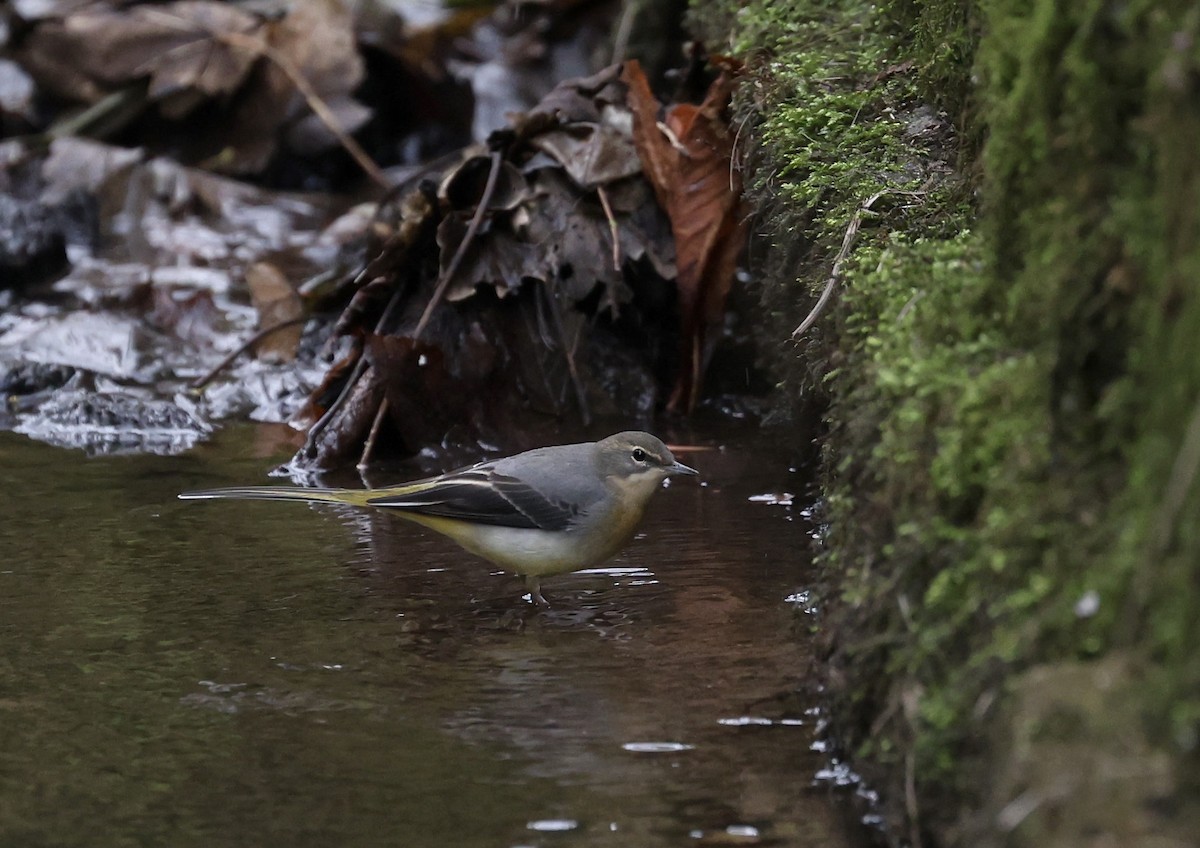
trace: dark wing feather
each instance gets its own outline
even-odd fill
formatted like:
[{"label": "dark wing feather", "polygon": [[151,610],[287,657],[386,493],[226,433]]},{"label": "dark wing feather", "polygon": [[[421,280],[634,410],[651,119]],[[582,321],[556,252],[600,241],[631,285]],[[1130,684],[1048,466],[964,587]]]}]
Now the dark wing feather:
[{"label": "dark wing feather", "polygon": [[563,502],[550,499],[520,480],[483,468],[476,468],[439,478],[411,493],[382,496],[368,501],[371,506],[395,508],[421,514],[499,526],[557,531],[567,529],[578,514],[578,510]]}]

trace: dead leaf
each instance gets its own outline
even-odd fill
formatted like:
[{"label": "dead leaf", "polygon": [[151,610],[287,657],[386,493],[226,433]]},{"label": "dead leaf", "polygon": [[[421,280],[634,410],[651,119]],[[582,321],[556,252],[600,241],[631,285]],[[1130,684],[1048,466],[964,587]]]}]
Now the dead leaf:
[{"label": "dead leaf", "polygon": [[569,79],[560,83],[539,101],[537,105],[526,114],[517,116],[512,122],[517,136],[526,137],[550,127],[576,123],[600,123],[603,119],[603,108],[609,104],[624,104],[624,94],[618,81],[621,65],[612,65],[588,77]]},{"label": "dead leaf", "polygon": [[[282,138],[294,152],[309,155],[340,143],[369,118],[372,111],[352,98],[364,75],[350,11],[338,0],[315,0],[287,5],[287,14],[268,20],[243,10],[239,5],[208,0],[180,0],[172,3],[116,8],[97,3],[37,25],[25,40],[18,57],[44,89],[64,99],[95,103],[114,91],[146,85],[146,96],[168,120],[183,121],[202,105],[215,102],[221,119],[207,121],[179,143],[190,159],[226,173],[260,172],[274,155]],[[340,138],[327,123],[339,127]]]},{"label": "dead leaf", "polygon": [[672,203],[670,190],[674,187],[678,153],[658,130],[660,105],[650,89],[649,83],[637,60],[626,63],[622,77],[628,88],[627,100],[633,117],[633,135],[636,148],[644,170],[658,197],[660,206],[669,212]]},{"label": "dead leaf", "polygon": [[[229,4],[199,0],[183,0],[174,4],[137,6],[123,11],[98,4],[81,9],[60,20],[46,21],[32,31],[22,53],[32,62],[43,85],[61,96],[93,102],[105,92],[143,78],[150,79],[150,98],[160,101],[192,90],[208,97],[231,94],[244,82],[259,54],[240,43],[231,43],[227,35],[254,35],[262,25],[260,19]],[[176,107],[171,117],[179,118],[187,112]]]},{"label": "dead leaf", "polygon": [[633,137],[644,168],[671,222],[676,247],[677,279],[682,327],[681,349],[684,362],[667,408],[691,411],[698,400],[709,344],[708,333],[723,317],[725,301],[732,284],[738,256],[745,240],[740,175],[732,166],[733,139],[723,115],[732,93],[733,80],[723,71],[712,84],[702,104],[677,104],[668,110],[663,123],[658,120],[659,105],[637,60],[626,63],[623,77],[629,88],[629,105],[633,115]]},{"label": "dead leaf", "polygon": [[[302,317],[304,310],[299,296],[278,267],[268,262],[256,262],[246,269],[245,277],[252,301],[259,315],[258,326],[263,329],[288,322]],[[302,326],[297,323],[272,332],[255,345],[257,357],[266,361],[287,362],[294,360],[301,336]]]},{"label": "dead leaf", "polygon": [[[351,98],[363,79],[364,65],[355,40],[354,20],[348,5],[337,0],[307,0],[307,2],[290,4],[288,15],[268,24],[268,44],[307,80],[314,93],[325,101],[346,132],[356,131],[370,115],[370,111]],[[283,99],[288,105],[283,117],[290,122],[299,120],[306,125],[308,143],[312,145],[320,139],[319,149],[332,147],[337,141],[327,127],[313,125],[309,103],[289,80]]]},{"label": "dead leaf", "polygon": [[290,14],[269,23],[256,35],[268,60],[258,64],[240,95],[233,101],[227,122],[206,128],[195,141],[196,149],[208,152],[207,166],[228,174],[257,173],[266,167],[277,151],[282,131],[297,152],[312,153],[332,146],[337,140],[327,126],[312,116],[309,100],[298,89],[293,75],[303,78],[313,94],[322,100],[344,132],[354,132],[371,114],[351,97],[364,76],[363,64],[354,41],[353,23],[348,11],[335,0],[313,0],[289,6]]},{"label": "dead leaf", "polygon": [[[536,246],[524,241],[502,222],[493,220],[479,233],[468,247],[445,294],[445,299],[450,302],[460,301],[473,295],[477,286],[486,285],[492,286],[498,296],[503,297],[518,290],[523,279],[540,270],[539,251]],[[463,213],[451,213],[444,218],[438,228],[438,241],[441,273],[445,275],[454,256],[467,233],[471,216]]]},{"label": "dead leaf", "polygon": [[[607,218],[595,193],[582,191],[560,170],[546,169],[534,175],[536,199],[530,210],[527,239],[539,248],[540,262],[534,275],[576,304],[589,297],[598,284],[605,287],[603,303],[615,312],[618,305],[629,301],[633,294],[625,284],[621,270],[613,266],[611,248],[612,236]],[[629,227],[618,228],[622,243],[620,254],[625,259],[634,258],[630,254],[642,252],[640,240]]]},{"label": "dead leaf", "polygon": [[148,317],[153,326],[170,332],[175,336],[198,346],[210,346],[219,334],[218,327],[223,324],[226,316],[216,307],[211,291],[176,291],[163,287],[151,287],[152,309]]},{"label": "dead leaf", "polygon": [[[491,156],[473,156],[468,158],[446,175],[438,190],[439,199],[450,209],[464,211],[471,215],[483,196],[491,167]],[[501,162],[495,185],[487,203],[487,211],[512,211],[530,198],[530,189],[524,176],[518,168],[507,162]]]},{"label": "dead leaf", "polygon": [[[371,367],[367,367],[358,380],[348,387],[348,395],[338,408],[337,413],[320,432],[310,431],[305,451],[307,457],[322,467],[332,467],[344,459],[361,455],[362,448],[384,396],[385,385]],[[297,414],[292,423],[309,418],[313,411],[311,401]],[[322,388],[330,388],[328,376]]]},{"label": "dead leaf", "polygon": [[573,123],[556,130],[539,134],[529,140],[532,145],[557,160],[580,187],[591,188],[640,173],[641,165],[631,139],[614,127],[592,123]]}]

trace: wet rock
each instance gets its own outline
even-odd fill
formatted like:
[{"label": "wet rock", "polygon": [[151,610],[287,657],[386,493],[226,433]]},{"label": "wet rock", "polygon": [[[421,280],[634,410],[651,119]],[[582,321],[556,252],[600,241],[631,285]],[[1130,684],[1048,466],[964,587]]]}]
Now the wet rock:
[{"label": "wet rock", "polygon": [[17,397],[35,395],[42,392],[59,388],[66,384],[77,371],[73,368],[64,365],[30,362],[19,362],[8,365],[0,364],[0,395],[10,399]]},{"label": "wet rock", "polygon": [[298,410],[321,377],[321,370],[311,365],[301,365],[295,368],[274,366],[253,359],[235,370],[231,379],[211,385],[204,392],[202,406],[205,416],[212,421],[242,417],[254,421],[275,423],[288,421]]},{"label": "wet rock", "polygon": [[27,131],[34,124],[34,102],[35,86],[31,77],[16,63],[7,59],[0,59],[0,134],[11,135]]},{"label": "wet rock", "polygon": [[980,846],[1039,846],[1154,845],[1160,848],[1180,848],[1195,844],[1194,804],[1182,802],[1188,792],[1173,769],[1168,751],[1146,733],[1142,691],[1148,682],[1143,660],[1118,653],[1093,662],[1063,662],[1035,667],[1013,681],[1013,697],[996,722],[997,739],[1005,740],[997,756],[998,771],[990,778],[991,795],[974,833],[960,842]]},{"label": "wet rock", "polygon": [[142,352],[146,344],[143,331],[135,320],[110,314],[78,312],[47,319],[31,317],[21,321],[0,336],[0,355],[30,363],[73,367],[98,374],[124,378],[139,378],[143,383],[149,376],[146,371],[154,367],[146,362]]},{"label": "wet rock", "polygon": [[22,417],[15,430],[38,440],[63,447],[78,448],[97,453],[141,452],[172,454],[187,450],[210,432],[210,427],[193,412],[186,401],[178,398],[174,401],[155,399],[112,388],[99,392],[80,388],[59,391],[32,413]]},{"label": "wet rock", "polygon": [[36,202],[20,200],[8,194],[0,194],[0,288],[12,287],[17,288],[46,281],[63,272],[67,266],[66,239],[57,212],[52,208]]}]

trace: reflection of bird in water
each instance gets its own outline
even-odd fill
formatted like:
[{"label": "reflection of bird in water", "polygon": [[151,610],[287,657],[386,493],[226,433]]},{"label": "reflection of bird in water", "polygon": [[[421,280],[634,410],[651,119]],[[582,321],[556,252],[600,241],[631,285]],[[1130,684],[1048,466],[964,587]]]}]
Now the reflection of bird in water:
[{"label": "reflection of bird in water", "polygon": [[534,602],[547,605],[540,591],[540,578],[593,566],[613,556],[632,538],[652,495],[669,475],[695,475],[699,472],[678,462],[663,441],[645,432],[622,432],[597,442],[541,448],[406,484],[369,490],[280,487],[237,487],[182,493],[182,499],[270,499],[333,503],[388,508],[403,517],[448,536],[469,551],[524,577]]}]

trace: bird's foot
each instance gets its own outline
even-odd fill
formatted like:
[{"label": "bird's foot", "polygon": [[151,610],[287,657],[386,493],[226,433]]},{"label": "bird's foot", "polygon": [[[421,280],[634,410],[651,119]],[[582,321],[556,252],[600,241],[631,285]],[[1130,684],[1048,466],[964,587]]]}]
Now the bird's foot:
[{"label": "bird's foot", "polygon": [[551,605],[542,594],[540,590],[540,581],[537,577],[527,576],[525,579],[527,589],[528,589],[531,602],[542,608],[547,608]]}]

